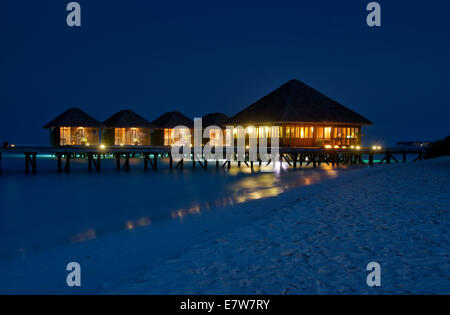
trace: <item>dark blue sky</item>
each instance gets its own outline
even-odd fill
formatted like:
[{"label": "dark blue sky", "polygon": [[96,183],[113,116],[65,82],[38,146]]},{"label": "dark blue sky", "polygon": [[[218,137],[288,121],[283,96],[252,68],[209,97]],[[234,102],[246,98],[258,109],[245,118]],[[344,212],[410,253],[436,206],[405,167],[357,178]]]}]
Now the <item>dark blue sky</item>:
[{"label": "dark blue sky", "polygon": [[104,120],[120,109],[131,108],[152,121],[165,111],[179,110],[192,117],[219,111],[232,115],[292,78],[297,78],[372,120],[375,126],[366,129],[367,142],[393,143],[398,140],[443,138],[449,134],[450,100],[449,76],[450,70],[450,2],[446,0],[416,1],[379,1],[382,6],[382,28],[369,28],[366,24],[366,5],[371,1],[301,1],[197,0],[193,1],[93,0],[78,1],[82,7],[82,28],[69,28],[66,24],[66,0],[3,0],[0,12],[0,104],[0,141],[21,144],[48,144],[48,132],[41,127],[66,109],[75,106],[82,108],[99,120]]}]

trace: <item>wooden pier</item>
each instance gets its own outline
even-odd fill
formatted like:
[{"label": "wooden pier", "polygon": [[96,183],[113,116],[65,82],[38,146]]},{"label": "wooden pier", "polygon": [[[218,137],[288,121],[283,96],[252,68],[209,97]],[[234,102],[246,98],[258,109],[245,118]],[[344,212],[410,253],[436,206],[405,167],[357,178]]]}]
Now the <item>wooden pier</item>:
[{"label": "wooden pier", "polygon": [[[263,162],[258,153],[256,162],[249,160],[250,152],[245,149],[245,158],[240,161],[236,158],[238,151],[235,147],[232,153],[232,158],[228,159],[211,161],[202,156],[194,156],[194,150],[185,154],[186,158],[176,161],[172,158],[171,147],[135,146],[128,147],[62,147],[58,148],[50,147],[24,147],[4,148],[0,149],[0,175],[2,171],[2,157],[23,155],[25,163],[25,173],[37,173],[38,168],[37,157],[41,155],[51,155],[55,157],[57,171],[69,173],[71,169],[71,162],[74,158],[87,160],[88,171],[100,172],[103,157],[115,158],[117,170],[130,171],[130,158],[140,158],[144,160],[144,169],[157,171],[158,167],[158,159],[168,159],[170,169],[178,169],[183,170],[185,163],[192,163],[193,168],[208,169],[210,162],[214,163],[216,168],[231,168],[231,162],[237,162],[237,167],[245,166],[253,169],[256,163],[260,168],[263,164],[267,166],[276,161],[271,160]],[[400,156],[403,163],[408,162],[408,156],[413,156],[413,161],[423,160],[425,151],[421,149],[403,149],[397,148],[374,150],[366,148],[356,149],[295,148],[294,148],[280,148],[276,159],[280,162],[286,162],[291,168],[301,168],[305,166],[319,167],[324,164],[336,167],[340,165],[383,164],[400,163],[396,156]],[[374,160],[375,155],[383,156],[379,162]],[[226,157],[226,148],[222,148]]]}]

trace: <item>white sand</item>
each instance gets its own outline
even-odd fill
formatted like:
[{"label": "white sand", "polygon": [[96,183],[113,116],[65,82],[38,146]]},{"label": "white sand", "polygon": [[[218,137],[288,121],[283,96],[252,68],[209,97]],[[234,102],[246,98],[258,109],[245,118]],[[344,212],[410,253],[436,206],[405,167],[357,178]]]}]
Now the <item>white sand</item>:
[{"label": "white sand", "polygon": [[[381,166],[361,171],[361,176],[349,182],[337,180],[330,185],[320,185],[307,196],[286,204],[282,204],[269,215],[249,226],[239,228],[215,241],[198,245],[174,260],[168,261],[144,272],[130,276],[129,280],[104,284],[104,293],[142,293],[263,294],[388,293],[450,293],[450,157],[422,162]],[[382,288],[368,288],[366,284],[367,264],[373,261],[380,263],[382,268]]]}]

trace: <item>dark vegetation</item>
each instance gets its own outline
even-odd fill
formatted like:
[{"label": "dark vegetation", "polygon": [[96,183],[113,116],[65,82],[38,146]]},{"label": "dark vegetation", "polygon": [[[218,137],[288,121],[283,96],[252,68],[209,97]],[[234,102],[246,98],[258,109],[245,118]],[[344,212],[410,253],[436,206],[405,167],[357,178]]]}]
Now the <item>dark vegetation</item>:
[{"label": "dark vegetation", "polygon": [[446,137],[448,138],[434,142],[427,148],[425,158],[429,159],[443,156],[447,156],[450,155],[450,136]]}]

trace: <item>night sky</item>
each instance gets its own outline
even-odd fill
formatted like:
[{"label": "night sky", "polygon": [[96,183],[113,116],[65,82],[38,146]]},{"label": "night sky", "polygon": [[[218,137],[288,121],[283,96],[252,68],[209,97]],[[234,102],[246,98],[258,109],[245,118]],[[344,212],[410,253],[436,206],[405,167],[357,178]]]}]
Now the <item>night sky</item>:
[{"label": "night sky", "polygon": [[3,0],[0,6],[0,140],[18,144],[48,144],[48,134],[43,125],[70,107],[79,107],[101,121],[122,109],[131,108],[151,121],[166,111],[179,110],[191,117],[217,112],[233,115],[290,79],[297,78],[373,121],[375,126],[365,129],[365,143],[379,142],[388,145],[400,140],[434,140],[449,135],[450,99],[450,2],[446,0],[416,1],[379,1],[382,7],[382,28],[369,28],[366,23],[366,5],[371,1],[281,1],[218,0],[198,1],[89,0],[79,1],[82,8],[82,28],[69,28],[66,24],[66,0]]}]

